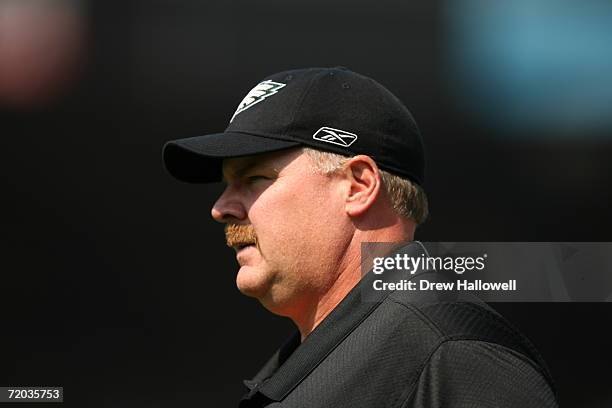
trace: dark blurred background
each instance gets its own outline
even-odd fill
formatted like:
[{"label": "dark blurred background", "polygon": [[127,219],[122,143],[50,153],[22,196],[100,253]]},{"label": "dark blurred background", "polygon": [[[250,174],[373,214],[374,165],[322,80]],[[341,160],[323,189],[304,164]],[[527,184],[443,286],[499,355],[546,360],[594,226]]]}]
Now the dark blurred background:
[{"label": "dark blurred background", "polygon": [[[233,251],[225,247],[221,228],[210,219],[209,208],[223,186],[186,185],[169,178],[161,164],[161,147],[166,140],[223,130],[236,107],[248,90],[268,74],[297,67],[342,65],[378,80],[400,97],[416,117],[425,139],[428,153],[427,189],[431,205],[431,217],[417,234],[422,241],[609,241],[612,161],[612,4],[606,1],[519,0],[505,3],[470,0],[400,1],[396,0],[284,1],[126,0],[122,1],[0,0],[0,125],[2,197],[2,315],[0,385],[63,385],[66,405],[86,407],[154,407],[235,406],[243,392],[242,379],[250,378],[292,330],[290,322],[267,313],[256,301],[241,296],[234,286],[236,267]],[[609,376],[611,362],[610,303],[494,304],[532,339],[550,365],[564,407],[612,407]]]}]

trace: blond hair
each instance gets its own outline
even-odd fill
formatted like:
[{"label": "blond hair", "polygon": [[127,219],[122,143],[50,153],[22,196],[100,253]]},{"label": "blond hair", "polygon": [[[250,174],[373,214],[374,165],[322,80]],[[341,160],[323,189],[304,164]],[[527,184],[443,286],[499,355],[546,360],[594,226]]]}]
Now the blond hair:
[{"label": "blond hair", "polygon": [[[397,214],[404,217],[413,219],[418,224],[423,223],[427,217],[428,213],[428,201],[424,190],[418,185],[409,180],[380,169],[381,179],[391,203]],[[350,158],[337,154],[304,147],[303,152],[309,156],[313,163],[316,170],[327,175],[332,174],[340,170]]]}]

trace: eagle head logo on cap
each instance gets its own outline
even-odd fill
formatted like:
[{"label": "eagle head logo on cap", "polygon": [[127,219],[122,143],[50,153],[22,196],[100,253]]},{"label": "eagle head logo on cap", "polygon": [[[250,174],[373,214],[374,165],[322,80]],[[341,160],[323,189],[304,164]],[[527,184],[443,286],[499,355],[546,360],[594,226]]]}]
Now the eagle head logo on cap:
[{"label": "eagle head logo on cap", "polygon": [[286,84],[276,82],[269,80],[261,82],[252,89],[244,98],[239,104],[237,109],[230,120],[230,124],[238,114],[242,112],[269,97],[275,94],[282,88],[286,86]]}]

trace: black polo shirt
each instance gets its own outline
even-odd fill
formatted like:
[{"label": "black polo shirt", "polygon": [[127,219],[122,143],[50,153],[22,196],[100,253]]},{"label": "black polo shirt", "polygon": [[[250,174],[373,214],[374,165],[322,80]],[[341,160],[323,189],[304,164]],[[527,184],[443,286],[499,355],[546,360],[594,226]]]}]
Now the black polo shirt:
[{"label": "black polo shirt", "polygon": [[[557,407],[556,399],[551,378],[542,359],[528,340],[492,309],[469,294],[445,296],[434,293],[416,293],[407,291],[377,292],[365,302],[362,297],[365,285],[371,286],[375,276],[369,272],[300,345],[300,332],[295,332],[251,380],[245,380],[248,391],[240,402],[240,408],[255,407],[448,407]],[[423,250],[419,243],[411,243],[399,250],[411,256],[419,256]]]}]

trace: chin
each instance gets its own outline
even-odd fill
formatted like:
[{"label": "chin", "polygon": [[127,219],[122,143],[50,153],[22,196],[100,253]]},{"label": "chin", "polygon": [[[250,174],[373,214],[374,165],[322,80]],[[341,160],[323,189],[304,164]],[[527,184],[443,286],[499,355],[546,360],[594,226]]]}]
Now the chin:
[{"label": "chin", "polygon": [[236,278],[236,284],[239,291],[243,294],[250,297],[261,299],[268,293],[270,285],[265,273],[257,268],[249,266],[242,266],[240,269]]},{"label": "chin", "polygon": [[272,276],[254,267],[242,266],[239,271],[236,280],[237,287],[242,294],[249,297],[256,298],[266,309],[272,313],[283,316],[288,316],[287,310],[290,303],[278,286],[274,287],[272,283]]}]

